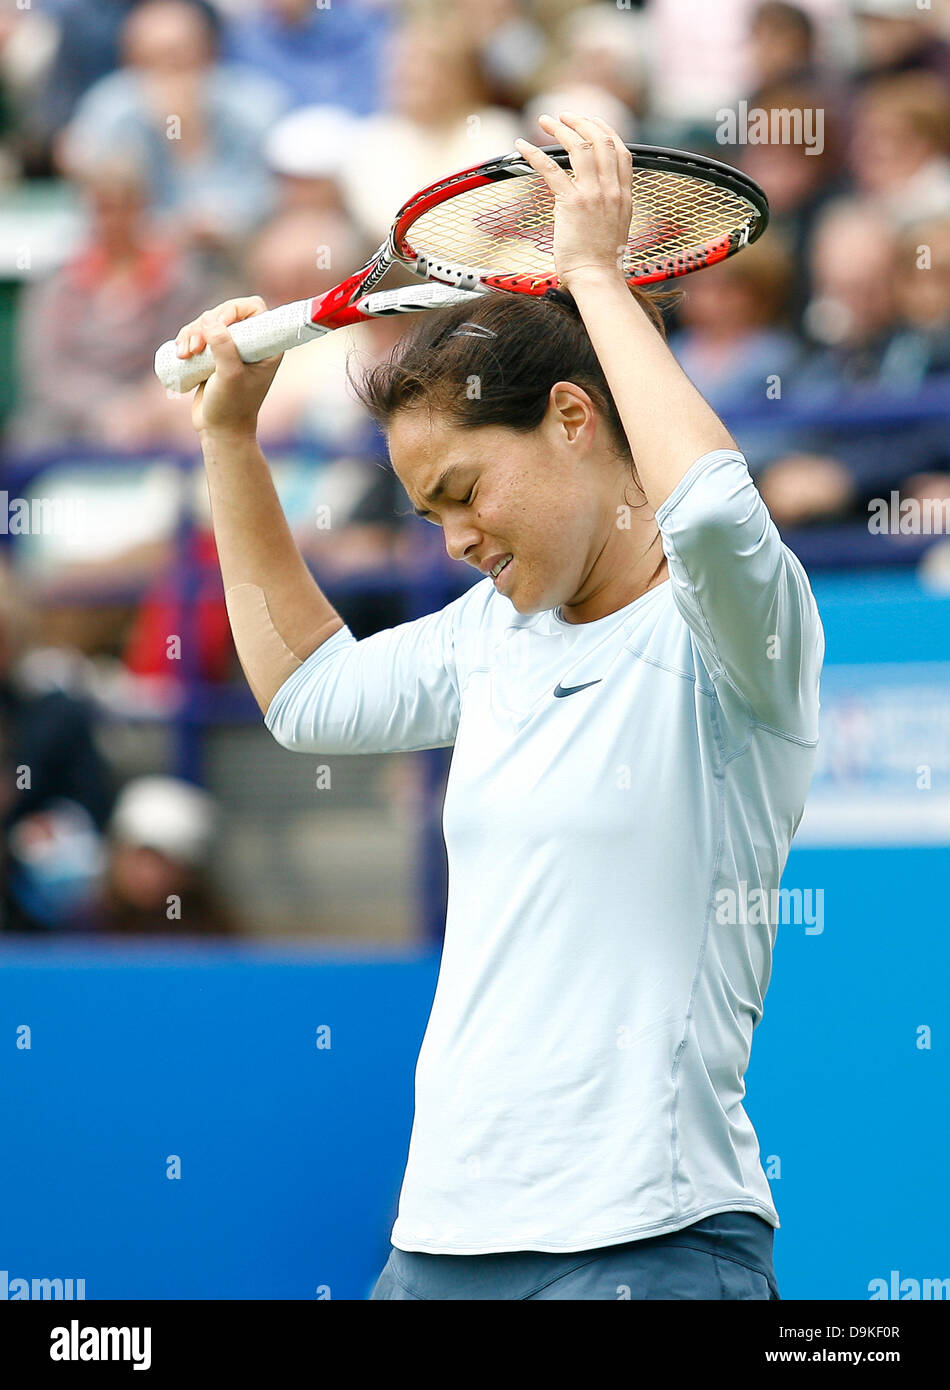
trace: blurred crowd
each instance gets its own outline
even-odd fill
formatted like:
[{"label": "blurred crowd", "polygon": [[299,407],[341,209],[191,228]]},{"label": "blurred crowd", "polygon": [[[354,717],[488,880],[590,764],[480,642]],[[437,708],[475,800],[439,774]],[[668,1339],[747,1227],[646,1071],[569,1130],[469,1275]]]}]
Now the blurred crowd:
[{"label": "blurred crowd", "polygon": [[[629,141],[691,149],[743,168],[765,188],[773,214],[768,234],[737,257],[681,281],[684,295],[669,317],[670,345],[686,371],[734,431],[776,521],[783,529],[860,521],[872,496],[950,497],[950,428],[933,410],[890,424],[861,419],[860,402],[933,400],[950,382],[950,0],[329,0],[33,0],[0,13],[0,352],[5,356],[0,429],[0,485],[13,495],[24,459],[50,459],[43,486],[57,486],[56,462],[84,456],[83,487],[94,501],[112,486],[116,461],[194,450],[188,400],[166,394],[151,370],[155,347],[203,309],[234,293],[260,293],[270,305],[314,295],[365,262],[407,195],[444,173],[511,149],[516,135],[548,144],[536,116],[566,108],[603,116]],[[68,843],[87,868],[89,892],[70,897],[72,924],[147,921],[180,880],[202,905],[191,917],[219,930],[223,915],[193,881],[214,814],[188,783],[117,787],[90,731],[96,708],[82,679],[63,675],[62,651],[114,662],[128,679],[162,677],[174,580],[184,558],[160,499],[182,493],[174,468],[129,497],[134,523],[118,521],[119,534],[21,564],[16,543],[0,573],[0,765],[8,921],[56,922],[57,887],[43,884],[43,862],[69,862]],[[287,518],[332,598],[334,581],[430,561],[375,430],[346,387],[347,357],[369,362],[390,351],[406,325],[397,317],[342,331],[286,354],[260,419]],[[185,557],[203,577],[197,595],[197,674],[212,682],[239,678],[214,563],[213,535],[198,487]],[[403,619],[400,599],[379,592],[352,596],[344,612],[358,637]],[[135,840],[147,823],[194,825],[193,845],[155,835]],[[32,796],[16,788],[16,768],[39,759]],[[798,423],[773,411],[776,402],[825,415]],[[757,143],[748,121],[757,112],[778,136]],[[99,601],[111,585],[132,595],[125,605]],[[144,901],[121,905],[130,885]],[[322,505],[333,524],[313,524]],[[847,426],[834,421],[845,398]],[[383,286],[410,282],[396,271]]]}]

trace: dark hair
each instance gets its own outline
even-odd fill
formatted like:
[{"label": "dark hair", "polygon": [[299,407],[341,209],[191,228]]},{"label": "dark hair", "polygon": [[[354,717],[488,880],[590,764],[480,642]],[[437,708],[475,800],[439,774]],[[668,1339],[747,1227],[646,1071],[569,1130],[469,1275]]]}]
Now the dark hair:
[{"label": "dark hair", "polygon": [[[618,455],[628,461],[635,486],[643,492],[621,419],[576,302],[568,291],[557,288],[537,296],[498,291],[472,297],[472,302],[425,312],[396,345],[389,358],[370,368],[360,383],[350,377],[356,396],[382,428],[398,410],[423,406],[442,412],[452,423],[471,428],[495,425],[525,432],[538,428],[548,408],[550,388],[559,380],[571,381],[586,390],[605,418]],[[681,302],[682,290],[670,288],[649,292],[635,286],[630,289],[662,337],[666,337],[662,306]],[[651,584],[666,561],[663,552],[647,585]],[[661,539],[658,527],[648,550]],[[477,392],[467,389],[477,381]]]},{"label": "dark hair", "polygon": [[[423,405],[443,413],[452,423],[469,428],[501,426],[525,433],[538,428],[547,410],[551,387],[559,380],[571,381],[586,390],[606,420],[617,453],[633,462],[619,413],[576,303],[569,292],[558,287],[541,296],[500,292],[472,296],[472,301],[426,312],[414,323],[386,359],[373,365],[359,381],[350,378],[356,396],[382,428],[397,411]],[[682,296],[678,289],[648,293],[638,287],[630,289],[664,339],[665,327],[661,306]]]}]

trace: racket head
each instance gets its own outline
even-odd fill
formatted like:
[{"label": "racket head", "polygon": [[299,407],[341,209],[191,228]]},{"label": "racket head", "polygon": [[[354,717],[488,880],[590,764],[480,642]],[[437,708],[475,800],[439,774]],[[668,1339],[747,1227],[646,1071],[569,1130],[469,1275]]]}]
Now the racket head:
[{"label": "racket head", "polygon": [[[486,288],[541,294],[559,283],[553,257],[554,197],[543,178],[516,152],[467,168],[419,191],[397,214],[390,234],[389,255],[425,278],[467,289]],[[633,214],[622,268],[628,284],[641,285],[681,276],[730,257],[762,235],[769,221],[768,199],[758,184],[746,174],[721,161],[680,150],[626,143],[633,158]],[[561,167],[572,174],[569,152],[560,145],[540,147]]]}]

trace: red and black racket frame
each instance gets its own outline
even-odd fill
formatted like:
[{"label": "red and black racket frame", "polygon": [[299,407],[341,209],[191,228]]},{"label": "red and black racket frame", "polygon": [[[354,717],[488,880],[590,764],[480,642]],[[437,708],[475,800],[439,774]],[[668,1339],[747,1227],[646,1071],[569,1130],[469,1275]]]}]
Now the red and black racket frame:
[{"label": "red and black racket frame", "polygon": [[[424,188],[398,211],[387,241],[364,266],[337,287],[312,301],[311,321],[334,329],[368,319],[353,303],[371,291],[394,264],[403,264],[426,280],[473,292],[503,290],[540,295],[558,284],[558,275],[498,274],[434,258],[413,248],[408,236],[414,223],[425,213],[449,197],[492,183],[537,173],[519,154],[509,154],[461,171]],[[710,242],[670,256],[643,261],[641,269],[627,277],[628,284],[644,285],[671,279],[720,262],[761,237],[769,222],[769,205],[764,191],[747,174],[713,158],[685,151],[627,143],[636,167],[652,169],[672,175],[689,176],[728,190],[747,200],[753,210],[749,219],[738,228]],[[570,169],[570,155],[562,146],[539,147],[562,167]]]}]

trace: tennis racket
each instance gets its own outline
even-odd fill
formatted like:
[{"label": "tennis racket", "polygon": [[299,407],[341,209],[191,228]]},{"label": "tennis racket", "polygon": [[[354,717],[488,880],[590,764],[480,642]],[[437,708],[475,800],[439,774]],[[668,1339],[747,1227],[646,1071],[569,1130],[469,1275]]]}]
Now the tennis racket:
[{"label": "tennis racket", "polygon": [[[436,308],[479,293],[499,290],[540,295],[558,283],[553,254],[554,198],[544,178],[517,153],[494,158],[451,175],[421,190],[398,211],[386,239],[365,265],[334,288],[312,299],[281,306],[229,326],[241,358],[249,363],[271,357],[329,331],[377,316]],[[769,213],[766,195],[748,175],[712,158],[664,148],[626,144],[633,157],[633,212],[622,270],[629,285],[643,285],[687,274],[729,257],[758,238],[767,226]],[[178,357],[175,342],[167,342],[156,353],[155,371],[168,389],[187,392],[211,375],[215,364],[209,348],[185,360]],[[431,284],[373,294],[376,284],[398,262]],[[557,145],[542,148],[559,166],[572,173],[568,151]]]}]

